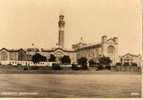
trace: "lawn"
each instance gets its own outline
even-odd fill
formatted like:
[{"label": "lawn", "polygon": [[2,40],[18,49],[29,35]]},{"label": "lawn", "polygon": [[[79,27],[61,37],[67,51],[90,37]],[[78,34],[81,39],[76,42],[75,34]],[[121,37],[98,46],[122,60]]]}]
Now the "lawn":
[{"label": "lawn", "polygon": [[101,72],[96,72],[93,74],[44,74],[0,74],[0,97],[53,97],[51,98],[60,97],[67,97],[73,98],[78,97],[85,97],[104,98],[102,97],[111,98],[118,98],[137,97],[141,97],[141,75],[137,73],[124,72],[105,72],[107,73]]}]

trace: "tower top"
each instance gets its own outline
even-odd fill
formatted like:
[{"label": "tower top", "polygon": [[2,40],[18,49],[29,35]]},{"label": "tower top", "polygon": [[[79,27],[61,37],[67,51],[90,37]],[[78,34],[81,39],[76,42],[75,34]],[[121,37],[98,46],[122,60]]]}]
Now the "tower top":
[{"label": "tower top", "polygon": [[64,15],[62,14],[60,14],[59,17],[64,17]]},{"label": "tower top", "polygon": [[65,26],[64,15],[60,14],[62,15],[59,15],[59,20],[58,24],[59,28],[61,28]]},{"label": "tower top", "polygon": [[60,14],[62,15],[59,15],[59,19],[62,20],[64,19],[64,15]]}]

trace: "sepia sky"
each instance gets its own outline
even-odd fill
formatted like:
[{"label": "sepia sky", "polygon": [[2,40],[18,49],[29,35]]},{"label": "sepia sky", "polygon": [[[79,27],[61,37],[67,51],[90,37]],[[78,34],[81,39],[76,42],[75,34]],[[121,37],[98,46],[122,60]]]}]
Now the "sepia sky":
[{"label": "sepia sky", "polygon": [[100,41],[102,35],[107,35],[108,37],[112,37],[116,36],[119,37],[119,54],[124,54],[128,52],[135,54],[141,53],[141,41],[142,25],[141,4],[141,0],[0,0],[0,48],[25,48],[32,47],[31,43],[35,43],[35,47],[44,48],[49,48],[55,47],[58,40],[58,27],[57,23],[59,14],[64,14],[66,23],[65,30],[65,47],[70,49],[73,43],[79,42],[81,35],[85,41],[89,43],[96,42]]}]

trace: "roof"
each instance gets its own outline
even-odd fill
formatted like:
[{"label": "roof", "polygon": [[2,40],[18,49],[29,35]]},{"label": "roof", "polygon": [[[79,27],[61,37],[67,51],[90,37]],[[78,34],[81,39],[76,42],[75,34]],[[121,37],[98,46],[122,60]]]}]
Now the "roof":
[{"label": "roof", "polygon": [[[40,53],[41,52],[53,52],[59,50],[61,50],[65,52],[75,52],[75,50],[70,49],[72,50],[59,48],[47,49],[41,49],[40,51],[38,48],[35,50],[39,50]],[[29,48],[24,50],[23,48],[17,49],[13,49],[1,48],[0,51],[4,50],[8,52],[17,52],[21,51],[21,50],[26,52],[27,51],[31,50],[31,47],[29,50]],[[33,50],[32,52],[34,52]]]},{"label": "roof", "polygon": [[11,49],[1,48],[0,51],[4,50],[10,52],[17,52],[19,50],[15,49]]},{"label": "roof", "polygon": [[91,43],[93,44],[88,44],[77,49],[77,50],[81,50],[91,48],[97,48],[101,47],[102,44],[100,43]]},{"label": "roof", "polygon": [[141,55],[130,54],[132,53],[128,53],[124,55],[121,57],[129,56],[127,55],[135,57],[139,57]]},{"label": "roof", "polygon": [[76,52],[74,50],[70,50],[59,48],[54,48],[50,50],[49,49],[45,50],[46,49],[41,49],[41,52],[54,52],[58,50],[61,50],[65,52]]}]

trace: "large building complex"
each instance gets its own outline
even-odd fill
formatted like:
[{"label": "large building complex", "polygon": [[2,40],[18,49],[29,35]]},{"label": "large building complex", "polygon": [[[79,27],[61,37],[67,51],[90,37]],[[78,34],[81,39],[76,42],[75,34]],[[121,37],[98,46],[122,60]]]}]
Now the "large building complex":
[{"label": "large building complex", "polygon": [[85,57],[89,60],[92,59],[96,60],[99,58],[97,57],[105,56],[110,57],[113,65],[116,64],[118,56],[118,39],[117,37],[109,38],[106,36],[102,36],[101,38],[101,42],[99,43],[95,43],[91,44],[85,43],[81,41],[80,43],[74,44],[72,45],[72,49],[70,50],[66,50],[64,46],[64,29],[65,25],[64,16],[62,15],[60,15],[58,24],[59,30],[58,47],[56,47],[52,49],[43,49],[33,48],[21,49],[23,48],[16,50],[12,49],[8,49],[4,48],[0,49],[0,63],[3,64],[14,64],[12,63],[18,64],[31,65],[28,63],[32,63],[31,61],[32,57],[35,53],[39,53],[44,56],[45,56],[48,60],[51,54],[55,55],[57,63],[58,62],[60,62],[60,58],[64,56],[64,55],[68,55],[70,57],[71,61],[71,63],[76,63],[78,58],[79,60],[81,57]]}]

